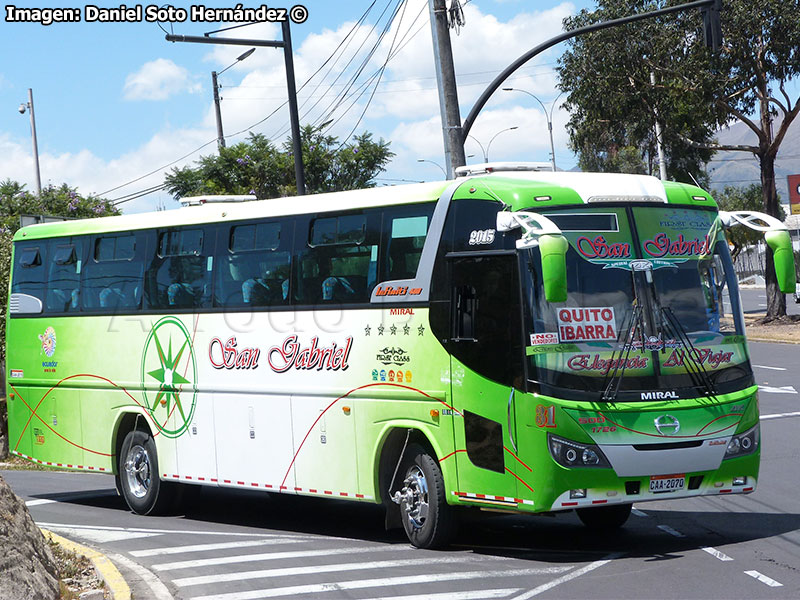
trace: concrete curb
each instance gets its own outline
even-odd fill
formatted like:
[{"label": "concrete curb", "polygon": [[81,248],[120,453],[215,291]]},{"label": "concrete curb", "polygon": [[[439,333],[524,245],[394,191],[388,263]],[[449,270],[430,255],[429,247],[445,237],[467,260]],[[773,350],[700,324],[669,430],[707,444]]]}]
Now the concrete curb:
[{"label": "concrete curb", "polygon": [[103,554],[92,549],[69,540],[45,529],[40,529],[47,539],[56,543],[68,550],[85,557],[91,561],[95,569],[99,575],[104,581],[110,593],[113,600],[131,600],[131,592],[127,583],[119,571],[109,559]]}]

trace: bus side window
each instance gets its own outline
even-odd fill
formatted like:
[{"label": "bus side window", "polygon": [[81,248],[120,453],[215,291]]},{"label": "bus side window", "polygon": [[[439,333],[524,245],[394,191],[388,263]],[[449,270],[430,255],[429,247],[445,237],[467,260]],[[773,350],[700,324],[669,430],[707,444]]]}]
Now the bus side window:
[{"label": "bus side window", "polygon": [[221,243],[216,258],[216,282],[214,296],[214,306],[247,307],[281,305],[288,303],[292,234],[292,221],[279,222],[251,222],[231,226],[226,243]]},{"label": "bus side window", "polygon": [[413,279],[416,275],[430,220],[430,215],[419,215],[421,216],[396,217],[392,219],[387,243],[388,247],[386,254],[387,280]]},{"label": "bus side window", "polygon": [[80,275],[84,257],[84,238],[63,238],[50,240],[50,258],[48,262],[48,287],[45,305],[45,313],[77,312],[80,308]]},{"label": "bus side window", "polygon": [[465,258],[452,258],[452,325],[449,344],[453,355],[478,373],[494,381],[508,385],[522,385],[522,358],[521,313],[517,265],[513,256],[476,256]]},{"label": "bus side window", "polygon": [[374,211],[318,217],[310,222],[306,248],[299,249],[299,282],[296,300],[298,304],[347,304],[368,302],[372,288],[377,284],[377,275],[380,214]]},{"label": "bus side window", "polygon": [[157,247],[145,277],[145,293],[148,307],[153,308],[181,309],[206,307],[210,304],[211,282],[210,272],[213,262],[206,248],[213,248],[213,228],[187,227],[159,231]]},{"label": "bus side window", "polygon": [[46,240],[30,242],[20,242],[15,244],[14,255],[14,274],[10,293],[19,293],[33,296],[44,302],[46,286],[46,260],[48,255]]},{"label": "bus side window", "polygon": [[125,309],[138,309],[141,304],[143,283],[144,255],[147,235],[143,232],[134,233],[112,234],[97,236],[90,247],[90,253],[83,271],[83,276],[81,298],[83,310],[90,311],[115,312]]}]

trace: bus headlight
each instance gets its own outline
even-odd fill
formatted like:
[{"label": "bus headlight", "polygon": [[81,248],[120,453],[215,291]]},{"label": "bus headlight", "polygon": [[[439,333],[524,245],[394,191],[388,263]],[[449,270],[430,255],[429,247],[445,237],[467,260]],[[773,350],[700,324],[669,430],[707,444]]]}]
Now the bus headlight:
[{"label": "bus headlight", "polygon": [[548,433],[548,447],[553,458],[559,465],[569,468],[580,467],[593,467],[610,468],[609,462],[598,446],[590,444],[584,444],[560,438]]},{"label": "bus headlight", "polygon": [[744,433],[733,436],[728,445],[724,458],[725,459],[748,455],[756,451],[759,445],[759,425],[755,425],[754,427]]}]

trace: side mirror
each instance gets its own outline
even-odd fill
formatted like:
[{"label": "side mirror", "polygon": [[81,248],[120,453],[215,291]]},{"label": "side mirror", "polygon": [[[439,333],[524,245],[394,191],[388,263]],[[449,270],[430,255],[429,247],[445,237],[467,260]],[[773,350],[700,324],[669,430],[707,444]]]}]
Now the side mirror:
[{"label": "side mirror", "polygon": [[569,245],[564,235],[545,234],[540,236],[538,240],[540,250],[544,292],[546,300],[551,303],[567,301],[567,278],[566,255]]},{"label": "side mirror", "polygon": [[796,280],[794,258],[791,240],[789,233],[785,230],[778,230],[765,232],[765,240],[773,252],[774,265],[777,279],[780,291],[785,294],[796,292]]}]

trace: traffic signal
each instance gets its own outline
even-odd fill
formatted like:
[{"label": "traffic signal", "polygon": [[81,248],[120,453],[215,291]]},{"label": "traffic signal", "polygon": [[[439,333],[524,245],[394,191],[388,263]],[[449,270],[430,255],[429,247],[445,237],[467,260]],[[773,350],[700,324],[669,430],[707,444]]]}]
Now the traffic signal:
[{"label": "traffic signal", "polygon": [[712,4],[702,7],[701,11],[703,18],[703,26],[704,38],[706,47],[710,48],[715,52],[720,49],[722,42],[722,34],[720,18],[720,12],[722,9],[722,0],[714,0]]}]

